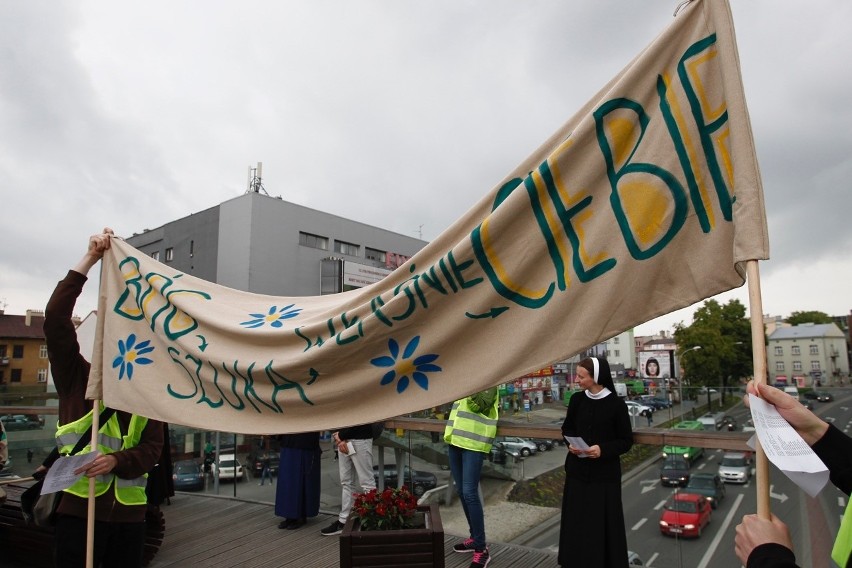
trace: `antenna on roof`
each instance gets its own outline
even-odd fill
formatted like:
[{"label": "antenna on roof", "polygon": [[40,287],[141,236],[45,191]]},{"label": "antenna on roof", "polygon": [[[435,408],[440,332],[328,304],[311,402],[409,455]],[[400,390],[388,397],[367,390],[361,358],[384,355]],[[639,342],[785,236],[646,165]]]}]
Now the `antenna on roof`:
[{"label": "antenna on roof", "polygon": [[263,193],[269,195],[262,184],[262,162],[258,162],[256,167],[249,166],[248,171],[248,180],[246,193]]}]

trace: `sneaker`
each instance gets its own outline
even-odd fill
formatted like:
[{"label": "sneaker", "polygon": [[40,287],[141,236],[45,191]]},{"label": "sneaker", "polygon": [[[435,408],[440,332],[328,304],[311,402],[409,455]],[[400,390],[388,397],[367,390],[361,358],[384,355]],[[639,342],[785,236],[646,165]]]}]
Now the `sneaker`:
[{"label": "sneaker", "polygon": [[474,540],[471,538],[467,538],[461,543],[454,545],[453,550],[459,553],[465,553],[474,552],[475,549],[474,544]]},{"label": "sneaker", "polygon": [[490,556],[487,548],[482,550],[475,550],[472,561],[469,568],[485,568],[490,561]]},{"label": "sneaker", "polygon": [[321,534],[324,536],[331,536],[341,534],[344,526],[343,522],[342,524],[338,519],[333,522],[327,527],[321,530]]}]

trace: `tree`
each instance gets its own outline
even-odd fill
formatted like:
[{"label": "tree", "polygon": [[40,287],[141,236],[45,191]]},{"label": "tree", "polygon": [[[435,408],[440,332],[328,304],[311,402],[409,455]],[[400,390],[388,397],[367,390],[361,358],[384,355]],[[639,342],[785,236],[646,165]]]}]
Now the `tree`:
[{"label": "tree", "polygon": [[677,324],[674,335],[679,352],[694,346],[701,346],[701,349],[692,351],[679,362],[692,386],[722,387],[722,402],[729,382],[738,382],[743,378],[751,376],[753,372],[750,320],[746,317],[745,306],[738,300],[734,299],[721,306],[716,300],[708,300],[694,313],[692,325]]},{"label": "tree", "polygon": [[786,320],[787,323],[791,325],[798,325],[806,323],[823,324],[832,323],[833,319],[825,313],[820,311],[794,311]]}]

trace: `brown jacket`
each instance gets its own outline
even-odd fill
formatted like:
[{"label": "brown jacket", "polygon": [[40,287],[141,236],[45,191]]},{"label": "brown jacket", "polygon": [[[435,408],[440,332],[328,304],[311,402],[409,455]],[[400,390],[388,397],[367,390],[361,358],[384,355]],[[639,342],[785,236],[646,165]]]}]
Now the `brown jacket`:
[{"label": "brown jacket", "polygon": [[[74,324],[71,319],[74,306],[87,279],[84,275],[71,270],[55,289],[46,307],[44,329],[52,373],[59,398],[59,424],[65,424],[75,421],[87,414],[92,409],[92,402],[85,399],[90,364],[81,353]],[[149,420],[136,447],[113,453],[119,463],[112,472],[120,478],[130,479],[138,477],[150,471],[158,461],[163,444],[163,426],[161,422]],[[96,520],[110,522],[139,522],[145,519],[146,506],[126,506],[116,501],[113,489],[96,498],[95,515]],[[64,492],[57,513],[84,518],[87,516],[87,501]],[[122,411],[116,411],[123,432],[127,431],[131,415]]]}]

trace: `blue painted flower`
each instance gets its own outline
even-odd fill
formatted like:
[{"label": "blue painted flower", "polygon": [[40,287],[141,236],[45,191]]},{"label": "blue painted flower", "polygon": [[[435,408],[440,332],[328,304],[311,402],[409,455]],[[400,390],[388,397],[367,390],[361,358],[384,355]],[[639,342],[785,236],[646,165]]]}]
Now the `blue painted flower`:
[{"label": "blue painted flower", "polygon": [[290,304],[279,309],[275,306],[271,306],[266,314],[258,313],[252,313],[248,315],[254,319],[239,324],[251,329],[258,328],[268,323],[271,327],[278,328],[283,326],[282,321],[296,317],[303,310],[300,308],[294,308],[294,304]]},{"label": "blue painted flower", "polygon": [[379,384],[384,385],[392,383],[398,376],[397,392],[401,393],[408,387],[411,379],[424,390],[428,390],[428,380],[427,373],[443,371],[441,367],[432,363],[440,356],[436,354],[427,354],[412,358],[419,344],[420,336],[416,336],[407,343],[401,355],[398,343],[393,339],[389,339],[388,344],[390,355],[375,358],[371,360],[371,364],[378,367],[392,367],[382,378]]},{"label": "blue painted flower", "polygon": [[130,334],[126,340],[118,340],[118,346],[119,354],[114,360],[112,364],[113,368],[120,367],[119,374],[119,380],[123,379],[126,373],[128,380],[132,379],[134,369],[134,365],[145,365],[153,363],[152,359],[142,356],[153,351],[154,347],[150,345],[150,339],[136,345],[136,334]]}]

